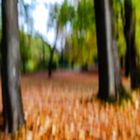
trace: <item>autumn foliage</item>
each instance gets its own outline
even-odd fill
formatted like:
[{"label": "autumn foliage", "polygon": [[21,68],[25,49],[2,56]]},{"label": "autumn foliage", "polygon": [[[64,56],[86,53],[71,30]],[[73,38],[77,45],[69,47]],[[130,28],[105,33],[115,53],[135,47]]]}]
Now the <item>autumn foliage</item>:
[{"label": "autumn foliage", "polygon": [[[116,103],[115,104],[111,104],[103,102],[96,98],[96,94],[98,90],[98,79],[97,74],[80,74],[76,73],[66,72],[61,73],[57,72],[50,81],[46,74],[42,73],[33,75],[27,75],[22,78],[22,93],[24,108],[26,123],[24,127],[20,131],[13,135],[4,135],[1,131],[0,135],[0,139],[7,140],[65,140],[100,140],[119,140],[140,139],[140,118],[139,120],[140,112],[139,98],[138,94],[133,95],[132,100],[128,101],[124,101],[120,104]],[[0,118],[0,122],[2,125],[2,118]]]}]

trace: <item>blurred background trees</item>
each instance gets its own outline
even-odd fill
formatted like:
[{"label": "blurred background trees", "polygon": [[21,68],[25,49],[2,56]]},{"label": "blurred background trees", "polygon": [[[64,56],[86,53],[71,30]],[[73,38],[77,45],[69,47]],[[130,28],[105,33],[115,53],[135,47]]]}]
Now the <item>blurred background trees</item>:
[{"label": "blurred background trees", "polygon": [[[107,97],[110,93],[115,95],[112,96],[116,96],[122,86],[121,81],[121,77],[125,75],[126,76],[131,79],[131,88],[135,89],[139,88],[140,78],[140,51],[139,47],[140,43],[139,39],[140,35],[140,10],[139,12],[140,5],[138,0],[116,0],[114,1],[108,0],[108,4],[103,1],[101,3],[91,0],[79,0],[75,1],[67,0],[62,1],[62,3],[49,4],[43,0],[43,3],[47,11],[46,14],[48,14],[48,19],[46,23],[46,35],[49,31],[53,30],[54,34],[54,38],[53,43],[50,43],[46,36],[45,36],[35,29],[34,26],[35,18],[33,18],[33,13],[38,5],[38,1],[32,0],[29,2],[22,0],[18,2],[19,14],[20,40],[21,66],[22,73],[30,73],[40,71],[48,71],[48,76],[51,77],[54,69],[64,69],[76,71],[88,71],[100,68],[99,69],[99,88],[99,93],[103,93],[100,90],[105,91],[103,87],[107,87],[106,92],[103,96]],[[105,5],[105,9],[104,10],[103,5]],[[97,31],[97,37],[95,36]],[[100,83],[102,86],[100,87]]]},{"label": "blurred background trees", "polygon": [[[139,8],[140,4],[139,4],[138,0],[133,1],[131,0],[117,0],[113,1],[109,0],[109,5],[104,9],[107,13],[110,12],[109,17],[104,13],[99,16],[98,14],[103,11],[99,9],[95,19],[96,7],[96,2],[92,0],[79,0],[77,1],[65,0],[61,3],[50,4],[43,2],[49,14],[48,20],[46,24],[47,29],[46,33],[50,30],[54,30],[54,39],[53,43],[49,43],[47,39],[33,28],[34,20],[32,17],[33,12],[37,5],[37,1],[31,1],[29,5],[23,0],[19,3],[19,7],[20,19],[20,37],[21,57],[22,63],[21,68],[24,73],[47,70],[50,78],[53,70],[58,69],[63,69],[83,71],[88,71],[99,67],[99,72],[103,71],[100,73],[107,72],[107,66],[109,71],[105,76],[110,75],[114,73],[113,80],[109,83],[112,84],[114,80],[114,91],[118,91],[119,87],[121,87],[121,76],[125,75],[131,79],[131,88],[135,89],[139,87],[140,76],[139,71],[139,61],[140,51],[139,47],[140,43],[138,38],[140,33],[139,26],[140,15]],[[99,39],[99,41],[96,37],[96,31],[98,32],[98,27],[102,36],[104,33],[112,38],[109,46],[111,47],[111,56],[107,53],[104,58],[102,58],[105,52],[105,43]],[[103,21],[103,18],[107,19],[106,21],[110,20],[111,29],[101,29],[101,25]],[[105,59],[113,63],[109,66],[105,65]],[[101,69],[99,64],[100,58],[103,62],[103,66]],[[96,46],[103,42],[100,52],[98,47]],[[101,2],[100,6],[103,6],[104,2]],[[105,21],[103,26],[107,26]],[[101,22],[98,22],[99,17]],[[99,56],[101,53],[101,58]]]},{"label": "blurred background trees", "polygon": [[[74,2],[69,0],[64,0],[61,4],[57,3],[49,5],[44,2],[44,4],[49,13],[49,19],[46,24],[47,30],[45,31],[54,29],[55,37],[53,44],[50,44],[48,40],[40,33],[34,29],[34,25],[33,12],[37,6],[37,1],[32,1],[29,3],[23,0],[19,2],[19,13],[20,37],[21,57],[22,63],[21,68],[24,73],[32,72],[43,69],[45,70],[49,69],[49,61],[51,57],[52,50],[54,50],[54,56],[52,60],[53,66],[55,68],[60,68],[63,66],[68,69],[80,69],[87,70],[91,67],[97,66],[98,64],[97,52],[96,39],[95,14],[94,9],[94,2],[91,0],[79,0]],[[136,49],[135,53],[137,66],[139,63],[139,56],[140,52],[139,46],[139,21],[140,17],[139,10],[139,4],[138,0],[133,1],[129,0],[122,0],[124,1],[117,0],[113,1],[113,11],[114,15],[113,19],[114,29],[119,57],[122,70],[125,70],[125,75],[129,76],[128,75],[130,70],[128,70],[128,59],[126,59],[129,49],[128,49],[128,44],[126,32],[130,32],[131,29],[131,39],[135,47],[131,47]]]}]

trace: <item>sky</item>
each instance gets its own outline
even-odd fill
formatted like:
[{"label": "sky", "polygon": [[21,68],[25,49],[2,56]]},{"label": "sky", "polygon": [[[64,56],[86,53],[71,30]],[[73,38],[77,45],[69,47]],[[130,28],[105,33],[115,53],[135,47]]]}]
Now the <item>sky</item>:
[{"label": "sky", "polygon": [[[63,0],[36,0],[37,4],[37,5],[33,12],[34,25],[34,29],[42,35],[43,35],[44,38],[52,45],[53,45],[55,36],[55,31],[53,29],[48,31],[47,33],[47,27],[48,15],[49,13],[48,8],[45,7],[44,3],[46,3],[49,7],[49,4],[55,4],[56,2],[61,4]],[[23,0],[27,3],[30,4],[31,2],[31,0]]]}]

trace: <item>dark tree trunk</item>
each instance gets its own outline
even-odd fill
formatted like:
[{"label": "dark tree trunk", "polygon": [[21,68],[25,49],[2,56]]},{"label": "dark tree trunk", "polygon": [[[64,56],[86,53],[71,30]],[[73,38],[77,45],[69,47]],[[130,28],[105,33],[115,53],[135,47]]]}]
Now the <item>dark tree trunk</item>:
[{"label": "dark tree trunk", "polygon": [[130,73],[130,61],[129,63],[130,52],[128,48],[126,49],[125,60],[125,77],[128,77]]},{"label": "dark tree trunk", "polygon": [[23,72],[25,75],[26,71],[26,59],[23,55],[22,60],[22,64]]},{"label": "dark tree trunk", "polygon": [[50,51],[50,57],[48,67],[48,77],[51,78],[52,76],[52,71],[53,59],[55,47],[53,47]]},{"label": "dark tree trunk", "polygon": [[19,41],[18,22],[18,21],[17,0],[2,0],[2,93],[3,105],[4,125],[5,132],[16,132],[18,128],[22,127],[24,123],[24,118],[22,102],[21,98],[20,81],[20,55]]},{"label": "dark tree trunk", "polygon": [[74,60],[72,60],[71,65],[72,71],[74,68]]},{"label": "dark tree trunk", "polygon": [[132,21],[132,4],[131,0],[125,0],[124,7],[125,8],[124,11],[125,11],[124,16],[124,20],[123,18],[124,24],[124,32],[126,43],[126,47],[125,62],[125,76],[128,77],[130,73],[130,60],[131,62],[130,55],[130,49],[131,45],[130,47],[131,41],[131,36],[132,38],[131,33],[132,23],[131,25]]},{"label": "dark tree trunk", "polygon": [[57,22],[56,34],[55,38],[55,42],[53,48],[50,47],[50,57],[48,67],[48,77],[51,78],[52,76],[52,68],[53,62],[54,52],[56,48],[57,41],[58,35],[59,26]]},{"label": "dark tree trunk", "polygon": [[109,98],[114,100],[116,98],[115,87],[115,80],[114,73],[115,75],[114,68],[114,60],[112,50],[113,52],[112,44],[113,46],[112,29],[112,25],[111,12],[110,1],[108,0],[94,0],[95,6],[96,27],[97,33],[97,41],[98,51],[99,69],[99,91],[98,96],[102,99],[107,99]]},{"label": "dark tree trunk", "polygon": [[125,11],[124,18],[124,32],[126,44],[126,48],[127,48],[125,60],[126,61],[125,63],[126,71],[125,73],[127,77],[130,72],[131,84],[131,88],[134,89],[139,88],[140,84],[140,79],[139,81],[140,74],[137,62],[136,61],[136,52],[135,35],[135,28],[136,24],[135,9],[133,7],[132,0],[125,0],[124,7],[125,8],[124,11]]},{"label": "dark tree trunk", "polygon": [[134,89],[138,88],[140,85],[140,81],[138,81],[138,77],[140,76],[140,73],[137,66],[136,59],[136,51],[135,36],[135,27],[136,23],[135,19],[136,21],[135,16],[134,13],[132,19],[133,17],[132,21],[133,19],[132,23],[131,27],[132,25],[131,33],[132,31],[131,35],[131,39],[130,50],[130,59],[131,57],[130,66],[130,70],[131,84],[131,88]]},{"label": "dark tree trunk", "polygon": [[65,67],[64,57],[63,48],[60,55],[60,60],[59,61],[60,67],[63,68]]},{"label": "dark tree trunk", "polygon": [[125,61],[123,56],[120,57],[120,62],[121,70],[124,70],[125,66],[124,68],[124,63]]}]

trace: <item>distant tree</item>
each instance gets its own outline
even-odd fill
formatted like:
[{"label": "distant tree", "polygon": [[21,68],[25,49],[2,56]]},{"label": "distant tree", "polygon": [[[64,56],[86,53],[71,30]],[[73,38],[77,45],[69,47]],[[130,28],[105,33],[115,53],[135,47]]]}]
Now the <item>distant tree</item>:
[{"label": "distant tree", "polygon": [[18,21],[17,0],[2,0],[2,96],[3,106],[4,126],[5,132],[16,132],[18,128],[22,127],[24,123],[24,116],[22,103],[20,85],[20,54],[19,41],[18,22]]},{"label": "distant tree", "polygon": [[57,23],[56,32],[55,41],[53,47],[50,47],[50,56],[48,66],[48,77],[51,78],[52,74],[52,73],[53,59],[55,50],[56,50],[57,41],[58,37],[58,32],[59,26]]},{"label": "distant tree", "polygon": [[97,41],[98,54],[99,70],[99,91],[98,96],[102,99],[108,99],[115,100],[120,92],[122,87],[120,74],[119,65],[117,48],[116,44],[116,40],[113,31],[114,33],[114,27],[113,18],[114,20],[113,13],[113,0],[104,0],[100,1],[98,0],[94,0],[95,10],[96,25]]},{"label": "distant tree", "polygon": [[54,45],[52,46],[50,46],[50,56],[48,64],[48,77],[51,78],[52,74],[53,59],[55,50],[56,50],[57,41],[58,39],[59,31],[60,25],[59,27],[59,22],[58,18],[60,9],[59,5],[55,4],[52,8],[51,6],[50,15],[50,19],[48,25],[49,28],[55,27],[55,32],[56,30],[55,34]]},{"label": "distant tree", "polygon": [[51,7],[50,12],[50,17],[48,25],[49,28],[53,28],[51,27],[55,28],[55,35],[54,44],[51,48],[50,46],[50,57],[48,65],[48,76],[51,77],[52,73],[53,59],[55,50],[56,50],[57,43],[60,33],[62,33],[67,23],[67,22],[71,20],[74,13],[74,11],[73,7],[68,4],[67,0],[65,0],[62,4],[62,6],[61,6],[57,4],[55,4],[55,5]]}]

